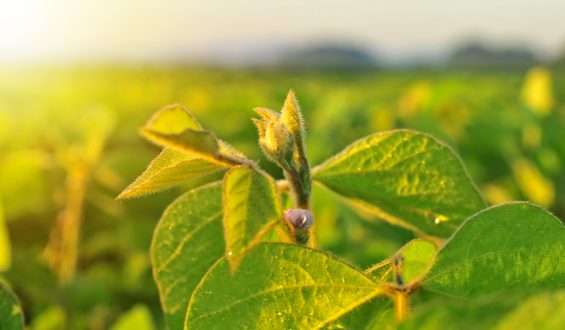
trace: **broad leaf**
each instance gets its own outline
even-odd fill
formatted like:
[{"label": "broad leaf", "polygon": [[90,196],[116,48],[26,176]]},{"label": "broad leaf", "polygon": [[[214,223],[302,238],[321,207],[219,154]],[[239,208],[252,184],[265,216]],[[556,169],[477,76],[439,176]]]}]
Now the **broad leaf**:
[{"label": "broad leaf", "polygon": [[400,258],[402,263],[400,267],[401,276],[405,284],[409,285],[421,279],[431,267],[437,251],[436,246],[431,242],[421,239],[414,239],[406,244],[392,257],[368,269],[366,273],[377,281],[382,281],[393,282],[393,259]]},{"label": "broad leaf", "polygon": [[376,284],[359,271],[331,256],[323,252],[294,245],[278,244],[261,244],[249,253],[234,273],[231,270],[226,259],[221,260],[209,271],[193,294],[188,309],[185,329],[321,329],[382,293]]},{"label": "broad leaf", "polygon": [[402,276],[406,284],[409,285],[415,281],[419,281],[430,269],[437,251],[436,245],[428,241],[420,239],[416,239],[411,241],[401,248],[398,253],[402,258]]},{"label": "broad leaf", "polygon": [[0,329],[15,330],[23,329],[24,323],[23,314],[17,297],[1,284],[0,285]]},{"label": "broad leaf", "polygon": [[188,109],[178,104],[172,104],[164,107],[152,116],[152,117],[147,123],[144,128],[151,131],[158,132],[162,134],[177,134],[181,133],[187,129],[198,130],[203,130],[202,126]]},{"label": "broad leaf", "polygon": [[180,133],[176,134],[165,134],[144,128],[141,131],[142,135],[152,142],[160,146],[173,148],[191,153],[197,156],[213,160],[218,152],[219,150],[218,140],[212,132],[208,130],[196,131],[198,130],[187,129]]},{"label": "broad leaf", "polygon": [[322,328],[327,330],[350,329],[360,330],[365,329],[367,330],[372,329],[389,329],[389,325],[395,326],[393,301],[387,296],[381,295],[383,296],[378,296],[367,302],[357,307],[351,311],[345,314],[334,321],[330,322]]},{"label": "broad leaf", "polygon": [[170,329],[181,329],[182,327],[189,299],[195,287],[206,272],[224,253],[224,247],[222,229],[222,191],[221,184],[217,183],[199,188],[188,192],[179,198],[167,208],[155,230],[151,251],[154,276],[159,290],[162,305]]},{"label": "broad leaf", "polygon": [[450,299],[445,299],[434,301],[414,310],[414,315],[400,325],[399,329],[403,330],[416,329],[420,330],[431,329],[463,329],[470,330],[475,329],[479,330],[486,329],[506,329],[510,330],[519,329],[565,329],[565,291],[556,291],[558,292],[536,294],[531,296],[517,295],[504,296],[498,295],[477,301],[470,301]]},{"label": "broad leaf", "polygon": [[203,158],[211,162],[216,163],[222,166],[231,166],[249,162],[243,155],[237,152],[226,143],[218,139],[213,132],[204,129],[189,110],[179,105],[172,105],[164,108],[157,112],[146,124],[140,131],[142,135],[150,141],[160,146],[167,148],[171,148],[191,154],[195,157]]},{"label": "broad leaf", "polygon": [[235,269],[245,254],[260,242],[261,238],[271,230],[282,217],[282,212],[279,198],[276,192],[275,183],[272,178],[258,171],[245,167],[237,167],[229,171],[226,175],[224,181],[223,201],[224,207],[224,225],[227,254],[231,267]]},{"label": "broad leaf", "polygon": [[313,170],[313,178],[335,192],[350,199],[354,204],[390,222],[402,225],[412,230],[434,236],[447,237],[467,218],[485,207],[483,199],[470,179],[459,158],[449,147],[428,135],[408,130],[396,130],[376,134],[360,139],[335,156]]},{"label": "broad leaf", "polygon": [[117,197],[120,199],[124,199],[144,196],[148,194],[171,188],[183,184],[190,184],[197,181],[201,184],[214,181],[221,180],[226,168],[209,161],[184,152],[169,148],[165,148],[149,165],[147,169]]},{"label": "broad leaf", "polygon": [[524,202],[506,204],[490,208],[471,217],[454,235],[440,251],[432,269],[424,279],[423,284],[425,289],[455,297],[474,298],[484,295],[514,290],[555,289],[565,288],[565,228],[559,220],[541,208]]}]

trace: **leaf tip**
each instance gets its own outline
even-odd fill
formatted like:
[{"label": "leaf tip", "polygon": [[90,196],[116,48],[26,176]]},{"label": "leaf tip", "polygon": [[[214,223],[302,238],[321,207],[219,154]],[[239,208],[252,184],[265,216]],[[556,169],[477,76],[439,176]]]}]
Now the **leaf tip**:
[{"label": "leaf tip", "polygon": [[226,257],[231,271],[232,273],[236,271],[240,264],[242,260],[243,256],[242,254],[235,254],[231,251],[227,251],[226,253]]}]

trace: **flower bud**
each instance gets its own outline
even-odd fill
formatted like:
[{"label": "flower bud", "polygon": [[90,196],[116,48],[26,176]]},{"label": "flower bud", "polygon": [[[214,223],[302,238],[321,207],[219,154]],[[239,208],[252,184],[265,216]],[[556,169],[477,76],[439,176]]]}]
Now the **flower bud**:
[{"label": "flower bud", "polygon": [[294,141],[290,132],[280,117],[280,115],[270,110],[260,108],[255,110],[262,118],[261,120],[257,119],[252,119],[258,129],[259,135],[259,145],[267,157],[274,162],[279,164],[283,168],[288,169],[292,164],[292,160],[294,149]]},{"label": "flower bud", "polygon": [[286,220],[290,223],[297,229],[307,229],[311,227],[314,221],[312,213],[308,210],[302,209],[290,209],[285,212],[284,216]]}]

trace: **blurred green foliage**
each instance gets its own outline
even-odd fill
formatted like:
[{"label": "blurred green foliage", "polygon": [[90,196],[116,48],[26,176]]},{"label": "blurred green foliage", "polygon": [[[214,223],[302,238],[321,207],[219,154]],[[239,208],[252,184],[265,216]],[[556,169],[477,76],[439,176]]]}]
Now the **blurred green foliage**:
[{"label": "blurred green foliage", "polygon": [[[142,171],[159,150],[138,137],[138,130],[155,111],[168,104],[177,103],[185,105],[210,129],[248,155],[278,179],[283,174],[263,157],[257,143],[257,134],[251,120],[253,107],[261,106],[277,109],[291,87],[300,99],[308,133],[306,140],[311,164],[316,165],[354,141],[368,134],[394,128],[411,128],[432,134],[455,148],[489,203],[496,204],[511,200],[529,200],[547,207],[561,219],[565,215],[565,72],[549,72],[541,67],[528,72],[405,71],[337,72],[294,72],[163,67],[112,67],[98,68],[77,66],[72,68],[0,68],[0,195],[8,230],[12,254],[10,268],[2,273],[19,297],[31,329],[106,329],[113,325],[146,322],[147,328],[163,328],[163,318],[151,272],[148,253],[152,232],[164,208],[180,193],[176,190],[126,202],[115,202],[114,197]],[[380,221],[368,221],[332,198],[331,193],[315,186],[312,203],[319,229],[321,247],[365,267],[391,255],[413,237],[412,233]],[[62,212],[69,209],[72,181],[78,167],[87,178],[79,181],[83,191],[76,275],[63,282],[49,268],[45,256],[45,248]]]}]

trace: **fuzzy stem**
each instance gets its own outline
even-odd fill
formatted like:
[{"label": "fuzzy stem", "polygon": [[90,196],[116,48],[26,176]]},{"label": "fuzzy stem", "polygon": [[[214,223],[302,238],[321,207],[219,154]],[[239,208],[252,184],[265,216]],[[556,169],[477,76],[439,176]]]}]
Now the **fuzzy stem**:
[{"label": "fuzzy stem", "polygon": [[405,320],[409,313],[410,307],[410,302],[409,297],[407,293],[403,291],[397,291],[394,297],[395,316],[398,323],[404,320]]},{"label": "fuzzy stem", "polygon": [[[310,210],[311,179],[310,173],[310,169],[301,137],[295,144],[295,155],[294,160],[297,166],[285,166],[284,170],[284,174],[290,186],[295,202],[296,207],[307,210]],[[306,245],[313,248],[318,248],[318,240],[316,226],[316,222],[308,230],[306,234],[308,238]]]}]

